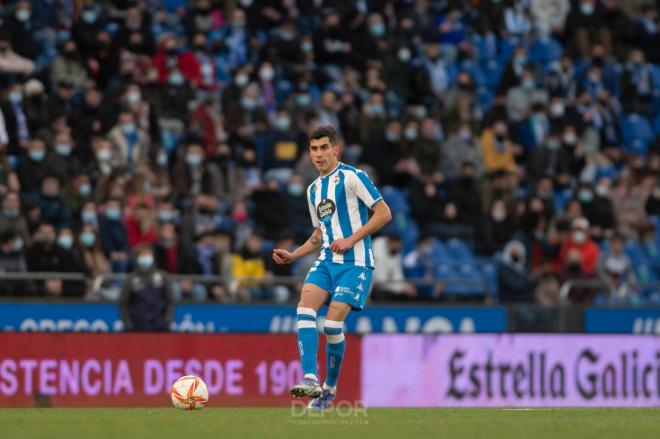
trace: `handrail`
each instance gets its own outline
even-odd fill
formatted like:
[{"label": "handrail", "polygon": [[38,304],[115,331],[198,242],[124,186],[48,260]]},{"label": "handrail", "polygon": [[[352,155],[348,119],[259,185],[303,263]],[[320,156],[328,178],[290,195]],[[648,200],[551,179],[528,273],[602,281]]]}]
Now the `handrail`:
[{"label": "handrail", "polygon": [[7,280],[20,280],[24,281],[45,280],[49,280],[56,279],[64,281],[85,281],[89,278],[84,273],[76,272],[0,272],[0,281]]}]

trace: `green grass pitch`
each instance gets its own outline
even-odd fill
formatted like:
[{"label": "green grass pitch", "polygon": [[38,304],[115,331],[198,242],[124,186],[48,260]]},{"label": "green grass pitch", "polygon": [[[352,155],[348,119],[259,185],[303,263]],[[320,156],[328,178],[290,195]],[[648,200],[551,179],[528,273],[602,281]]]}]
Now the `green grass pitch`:
[{"label": "green grass pitch", "polygon": [[484,409],[367,409],[365,413],[354,415],[331,410],[322,414],[306,414],[286,408],[207,408],[201,411],[185,412],[169,408],[157,409],[127,408],[109,409],[0,409],[0,437],[13,439],[38,438],[140,439],[145,438],[297,438],[301,437],[320,438],[408,438],[489,439],[522,438],[537,439],[554,438],[641,439],[660,438],[660,409],[550,409],[528,410]]}]

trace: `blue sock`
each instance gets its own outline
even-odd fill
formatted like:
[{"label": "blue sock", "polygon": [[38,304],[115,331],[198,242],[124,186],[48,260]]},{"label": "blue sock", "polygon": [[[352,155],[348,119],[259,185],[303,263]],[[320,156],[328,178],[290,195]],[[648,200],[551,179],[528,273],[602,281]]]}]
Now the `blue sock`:
[{"label": "blue sock", "polygon": [[298,307],[297,313],[298,346],[300,354],[302,367],[305,378],[313,378],[318,380],[317,362],[318,340],[318,334],[316,324],[316,313],[312,308]]},{"label": "blue sock", "polygon": [[327,343],[327,375],[324,387],[328,388],[334,392],[336,389],[337,383],[346,346],[345,338],[343,332],[343,322],[337,321],[325,320],[324,331],[326,335]]}]

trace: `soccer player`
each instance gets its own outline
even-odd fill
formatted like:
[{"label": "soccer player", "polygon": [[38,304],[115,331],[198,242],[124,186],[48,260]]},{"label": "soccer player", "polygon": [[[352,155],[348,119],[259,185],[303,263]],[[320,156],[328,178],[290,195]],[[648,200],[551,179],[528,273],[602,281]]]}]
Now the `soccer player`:
[{"label": "soccer player", "polygon": [[[273,259],[278,264],[286,264],[320,250],[320,255],[309,271],[302,289],[297,311],[298,344],[304,376],[304,380],[291,388],[291,395],[298,397],[313,397],[309,408],[321,409],[329,407],[336,395],[337,383],[345,348],[345,339],[343,333],[343,323],[351,310],[359,311],[363,309],[370,287],[374,265],[370,236],[391,221],[391,211],[366,173],[338,161],[339,148],[335,129],[330,126],[319,126],[309,135],[308,142],[311,159],[320,176],[306,189],[311,219],[315,229],[309,239],[293,252],[277,248],[273,252]],[[318,337],[316,322],[317,314],[324,303],[329,305],[324,326],[327,343],[327,376],[322,388],[319,384],[317,366]]]}]

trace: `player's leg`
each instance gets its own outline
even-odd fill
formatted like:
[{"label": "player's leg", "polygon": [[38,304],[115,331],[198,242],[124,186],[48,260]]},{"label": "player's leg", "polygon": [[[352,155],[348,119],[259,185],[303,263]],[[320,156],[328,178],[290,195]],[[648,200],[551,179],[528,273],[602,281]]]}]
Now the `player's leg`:
[{"label": "player's leg", "polygon": [[293,386],[290,391],[293,396],[300,397],[318,397],[322,392],[319,382],[317,366],[318,336],[316,321],[318,311],[329,298],[330,282],[330,274],[324,264],[316,263],[310,271],[301,292],[301,297],[297,309],[298,345],[304,377],[303,381]]},{"label": "player's leg", "polygon": [[372,272],[371,268],[345,266],[330,268],[336,271],[333,275],[333,279],[336,279],[332,291],[329,307],[324,326],[324,332],[327,340],[326,349],[327,353],[326,358],[327,377],[323,385],[323,394],[311,402],[309,407],[320,409],[329,407],[335,397],[337,390],[337,384],[346,347],[345,337],[343,331],[344,321],[352,309],[357,310],[363,309],[371,283]]}]

